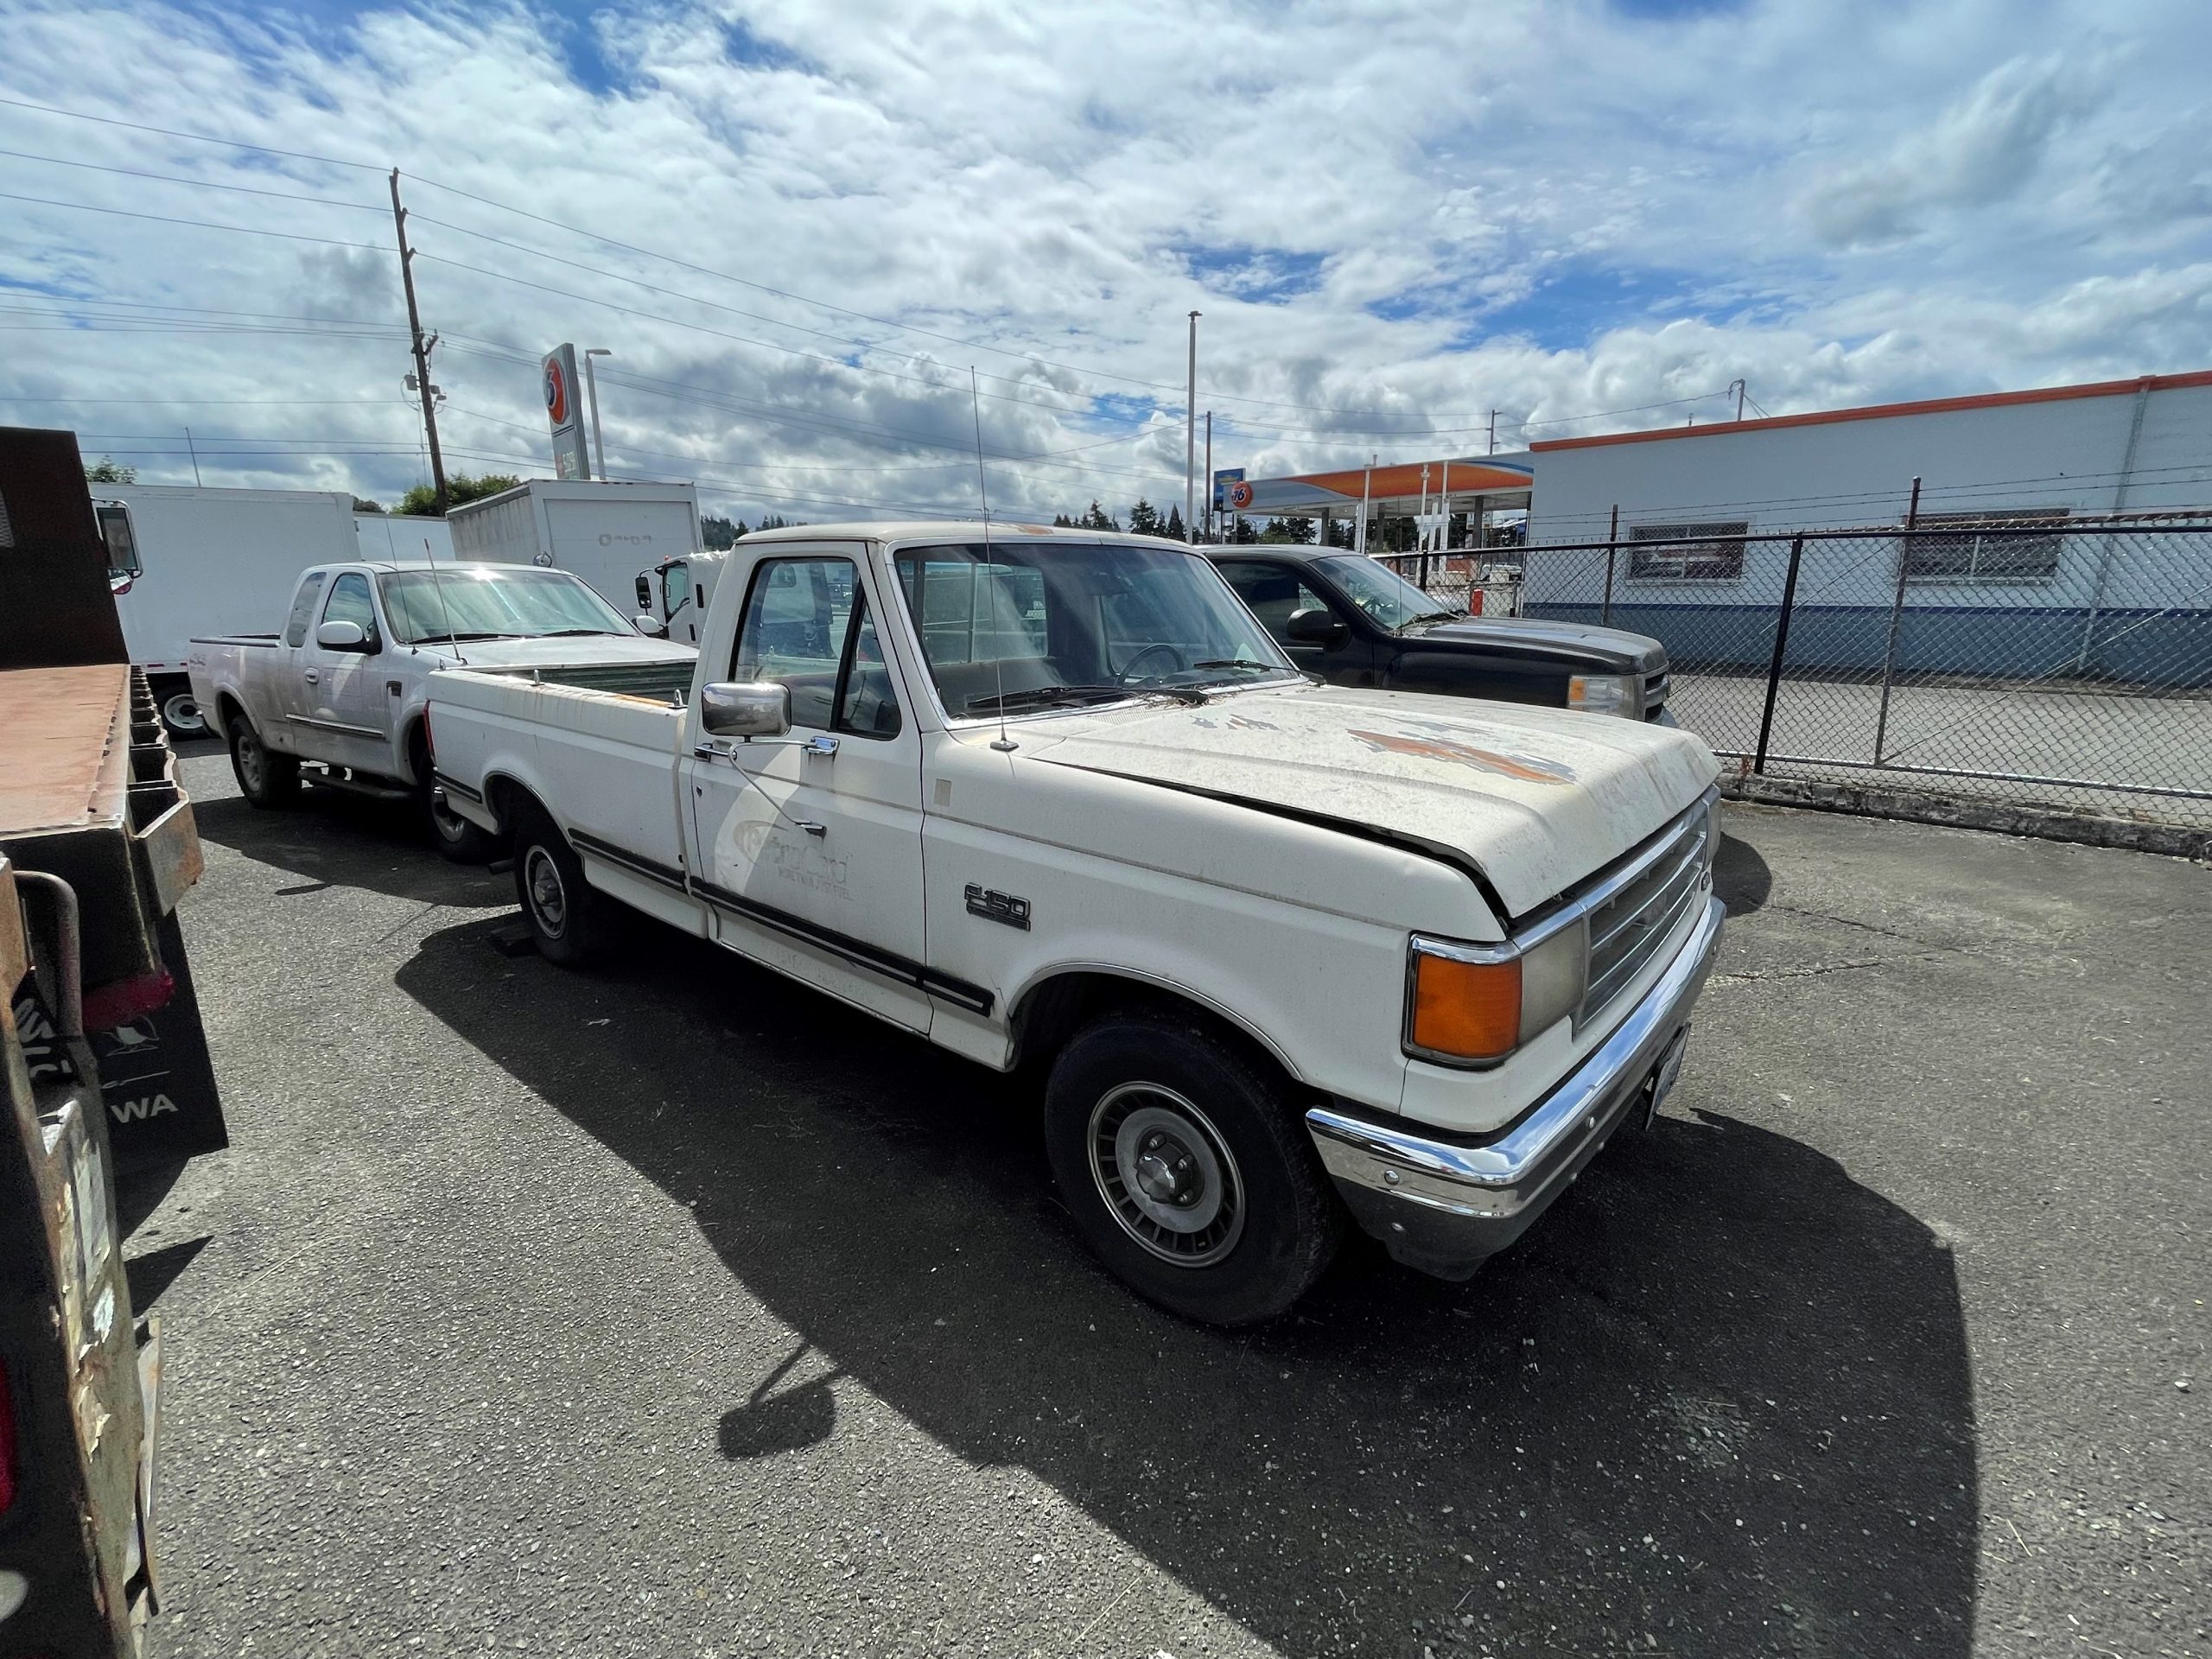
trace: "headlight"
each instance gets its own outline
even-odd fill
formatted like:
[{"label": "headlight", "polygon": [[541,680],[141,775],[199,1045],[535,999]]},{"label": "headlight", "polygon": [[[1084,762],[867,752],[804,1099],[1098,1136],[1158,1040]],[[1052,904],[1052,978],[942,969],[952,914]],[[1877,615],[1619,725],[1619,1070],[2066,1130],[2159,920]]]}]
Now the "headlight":
[{"label": "headlight", "polygon": [[1524,951],[1513,944],[1479,944],[1414,935],[1409,944],[1408,995],[1403,1047],[1409,1055],[1454,1066],[1494,1064],[1576,1008],[1583,995],[1586,962],[1586,925],[1579,918]]},{"label": "headlight", "polygon": [[1637,720],[1642,718],[1642,677],[1637,675],[1571,676],[1568,684],[1567,707],[1586,712],[1613,715]]}]

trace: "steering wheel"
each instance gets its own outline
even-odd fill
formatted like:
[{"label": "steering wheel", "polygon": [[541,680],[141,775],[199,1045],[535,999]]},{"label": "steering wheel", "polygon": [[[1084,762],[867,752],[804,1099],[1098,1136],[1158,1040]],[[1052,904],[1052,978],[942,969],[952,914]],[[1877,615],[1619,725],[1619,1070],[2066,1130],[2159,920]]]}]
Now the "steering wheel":
[{"label": "steering wheel", "polygon": [[1166,653],[1173,660],[1171,672],[1188,668],[1180,647],[1170,643],[1157,642],[1142,647],[1127,662],[1119,672],[1118,678],[1122,684],[1131,683],[1137,665],[1154,653]]}]

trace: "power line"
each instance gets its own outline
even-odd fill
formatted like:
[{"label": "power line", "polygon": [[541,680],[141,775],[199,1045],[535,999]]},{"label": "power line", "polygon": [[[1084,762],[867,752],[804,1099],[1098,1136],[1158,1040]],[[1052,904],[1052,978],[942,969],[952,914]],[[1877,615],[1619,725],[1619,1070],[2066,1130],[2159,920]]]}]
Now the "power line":
[{"label": "power line", "polygon": [[125,217],[156,222],[380,252],[391,251],[378,245],[175,217],[0,192],[0,198],[68,210]]},{"label": "power line", "polygon": [[374,164],[274,148],[236,140],[162,128],[13,99],[0,98],[0,105],[166,137],[313,162],[327,165],[354,168],[376,173],[385,169]]},{"label": "power line", "polygon": [[45,163],[205,188],[221,190],[263,197],[378,213],[385,211],[378,205],[353,202],[332,198],[268,190],[211,181],[199,180],[106,164],[75,161],[0,148],[0,155]]}]

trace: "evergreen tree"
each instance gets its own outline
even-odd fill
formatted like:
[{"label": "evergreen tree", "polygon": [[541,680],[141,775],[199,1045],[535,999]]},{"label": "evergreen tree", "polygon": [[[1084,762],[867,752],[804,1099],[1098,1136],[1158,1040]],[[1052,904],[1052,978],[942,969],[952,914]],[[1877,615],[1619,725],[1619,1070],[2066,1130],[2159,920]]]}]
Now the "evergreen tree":
[{"label": "evergreen tree", "polygon": [[1075,521],[1063,512],[1055,514],[1052,523],[1055,528],[1076,528]]},{"label": "evergreen tree", "polygon": [[726,518],[712,515],[702,515],[701,524],[702,542],[707,550],[725,550],[734,546],[736,541],[747,532],[747,527],[742,520],[733,521]]},{"label": "evergreen tree", "polygon": [[111,457],[104,456],[99,461],[86,467],[85,475],[87,482],[130,484],[137,482],[137,468],[117,462]]},{"label": "evergreen tree", "polygon": [[1094,499],[1084,517],[1079,522],[1082,528],[1100,531],[1120,531],[1122,527],[1119,522],[1103,511],[1097,501]]},{"label": "evergreen tree", "polygon": [[[455,506],[518,487],[523,480],[516,475],[492,474],[475,475],[456,473],[448,477],[448,505]],[[413,516],[435,516],[437,512],[435,490],[429,484],[414,486],[403,498],[398,509],[400,514]]]},{"label": "evergreen tree", "polygon": [[1128,527],[1131,533],[1149,536],[1156,536],[1161,533],[1161,521],[1157,512],[1146,498],[1140,497],[1132,509]]},{"label": "evergreen tree", "polygon": [[1186,531],[1180,513],[1179,505],[1171,505],[1168,516],[1163,525],[1160,533],[1167,539],[1180,542],[1186,540]]}]

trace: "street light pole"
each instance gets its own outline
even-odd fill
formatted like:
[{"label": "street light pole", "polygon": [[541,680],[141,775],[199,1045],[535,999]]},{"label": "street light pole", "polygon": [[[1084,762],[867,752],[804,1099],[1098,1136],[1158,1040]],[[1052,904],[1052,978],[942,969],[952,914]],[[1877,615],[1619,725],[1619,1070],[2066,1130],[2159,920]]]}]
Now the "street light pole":
[{"label": "street light pole", "polygon": [[1186,541],[1196,541],[1196,533],[1193,525],[1196,508],[1195,497],[1196,428],[1195,389],[1197,324],[1202,314],[1194,308],[1189,314],[1189,328],[1186,401],[1185,497],[1184,517]]},{"label": "street light pole", "polygon": [[608,476],[604,456],[603,434],[601,430],[599,402],[596,392],[595,372],[593,359],[601,355],[613,355],[610,348],[588,348],[584,355],[598,477],[604,481]]}]

